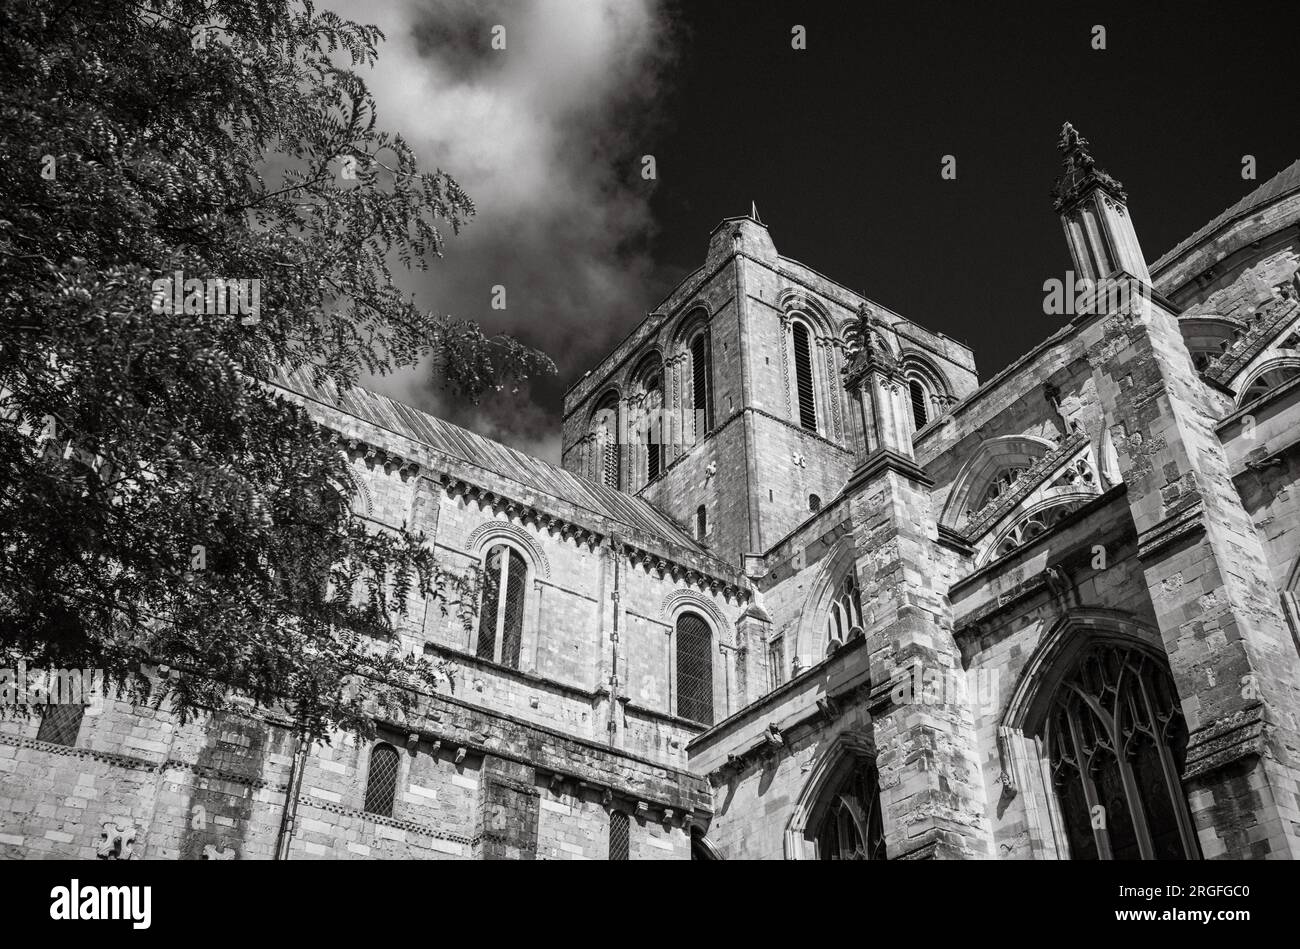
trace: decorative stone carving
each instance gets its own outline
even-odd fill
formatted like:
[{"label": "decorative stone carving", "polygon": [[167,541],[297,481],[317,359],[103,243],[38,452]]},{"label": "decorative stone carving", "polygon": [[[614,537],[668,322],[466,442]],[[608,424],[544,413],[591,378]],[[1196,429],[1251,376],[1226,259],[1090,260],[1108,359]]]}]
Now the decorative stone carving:
[{"label": "decorative stone carving", "polygon": [[129,860],[133,858],[133,850],[137,832],[132,824],[120,824],[115,821],[104,822],[101,834],[102,840],[97,849],[96,854],[97,858],[108,860]]}]

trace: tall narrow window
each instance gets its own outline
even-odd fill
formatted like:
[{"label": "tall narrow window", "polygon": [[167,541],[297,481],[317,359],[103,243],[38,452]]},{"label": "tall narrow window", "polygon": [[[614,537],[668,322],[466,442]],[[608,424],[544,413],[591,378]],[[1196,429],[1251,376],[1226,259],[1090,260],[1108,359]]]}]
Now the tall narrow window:
[{"label": "tall narrow window", "polygon": [[816,432],[817,425],[810,343],[807,327],[800,323],[795,323],[792,330],[799,417],[801,427]]},{"label": "tall narrow window", "polygon": [[676,663],[677,685],[677,713],[680,717],[711,726],[714,720],[711,648],[712,642],[710,628],[701,617],[693,613],[682,613],[677,622],[677,654]]},{"label": "tall narrow window", "polygon": [[697,507],[696,516],[696,534],[698,540],[703,540],[707,532],[707,512],[704,504]]},{"label": "tall narrow window", "polygon": [[70,704],[53,704],[44,706],[41,711],[41,720],[36,740],[70,747],[75,746],[84,714],[84,706],[78,702]]},{"label": "tall narrow window", "polygon": [[524,614],[527,569],[524,559],[515,549],[499,543],[489,551],[485,564],[483,596],[479,616],[479,626],[476,654],[479,658],[499,662],[515,669],[519,666]]},{"label": "tall narrow window", "polygon": [[647,483],[656,479],[662,474],[663,461],[662,398],[661,379],[656,375],[647,381],[646,386],[645,410],[646,414],[645,434],[647,450]]},{"label": "tall narrow window", "polygon": [[916,431],[922,429],[928,422],[928,395],[924,385],[918,380],[914,378],[908,381],[911,405]]},{"label": "tall narrow window", "polygon": [[693,403],[695,414],[696,436],[702,437],[713,429],[713,413],[711,383],[711,359],[709,334],[706,330],[696,335],[691,344],[691,353],[693,392]]},{"label": "tall narrow window", "polygon": [[384,742],[375,745],[370,758],[364,807],[365,812],[387,817],[392,817],[399,763],[399,752],[391,745]]},{"label": "tall narrow window", "polygon": [[617,398],[612,396],[596,411],[594,418],[594,428],[600,481],[606,486],[617,490],[620,486],[620,453]]},{"label": "tall narrow window", "polygon": [[1188,735],[1174,686],[1163,664],[1138,650],[1107,644],[1092,647],[1057,691],[1040,732],[1050,753],[1051,771],[1073,860],[1182,859],[1199,857],[1199,847],[1181,783]]},{"label": "tall narrow window", "polygon": [[842,581],[839,592],[832,603],[827,622],[827,655],[850,639],[862,632],[862,611],[860,595],[855,574],[851,570]]},{"label": "tall narrow window", "polygon": [[630,859],[630,821],[629,816],[625,811],[610,811],[609,818],[609,860],[625,861]]},{"label": "tall narrow window", "polygon": [[882,860],[886,858],[877,773],[874,763],[868,759],[862,759],[843,783],[831,791],[822,807],[823,812],[816,833],[818,855],[821,860]]}]

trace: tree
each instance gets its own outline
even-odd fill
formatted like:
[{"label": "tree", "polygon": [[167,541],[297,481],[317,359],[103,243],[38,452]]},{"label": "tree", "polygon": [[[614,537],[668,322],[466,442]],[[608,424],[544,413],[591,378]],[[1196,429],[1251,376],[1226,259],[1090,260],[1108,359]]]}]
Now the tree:
[{"label": "tree", "polygon": [[421,172],[406,141],[377,127],[375,102],[358,71],[375,61],[380,31],[291,0],[0,0],[0,566],[0,643],[38,668],[100,668],[135,701],[169,702],[184,717],[239,701],[288,710],[311,739],[340,727],[365,730],[376,707],[410,706],[406,687],[431,687],[437,671],[425,658],[403,655],[386,635],[417,593],[452,609],[473,599],[472,585],[442,569],[417,534],[369,529],[351,515],[351,469],[332,435],[263,382],[291,370],[347,388],[361,376],[432,360],[445,385],[473,400],[489,388],[555,370],[549,359],[505,337],[486,337],[474,323],[423,312],[395,285],[390,264],[423,269],[475,210],[465,192],[443,171]]}]

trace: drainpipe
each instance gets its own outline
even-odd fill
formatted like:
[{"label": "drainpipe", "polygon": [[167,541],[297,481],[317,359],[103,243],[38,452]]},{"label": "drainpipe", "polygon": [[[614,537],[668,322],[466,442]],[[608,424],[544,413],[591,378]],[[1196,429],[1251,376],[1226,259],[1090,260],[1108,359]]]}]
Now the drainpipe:
[{"label": "drainpipe", "polygon": [[619,654],[620,582],[621,547],[621,537],[613,535],[610,540],[614,561],[614,582],[611,597],[613,604],[613,622],[611,631],[612,663],[610,679],[609,718],[607,727],[610,746],[614,746],[617,730],[616,711],[618,706],[619,692],[618,662]]},{"label": "drainpipe", "polygon": [[306,755],[310,745],[300,732],[295,734],[295,745],[286,792],[286,799],[278,834],[274,860],[288,860],[288,853],[296,823],[296,812]]}]

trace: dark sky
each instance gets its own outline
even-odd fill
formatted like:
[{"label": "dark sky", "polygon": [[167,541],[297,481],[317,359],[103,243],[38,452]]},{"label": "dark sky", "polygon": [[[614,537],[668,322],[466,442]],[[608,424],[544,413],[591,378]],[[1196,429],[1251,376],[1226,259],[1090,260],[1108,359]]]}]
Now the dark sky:
[{"label": "dark sky", "polygon": [[[680,6],[689,28],[669,111],[673,126],[654,146],[662,181],[650,204],[660,228],[651,250],[659,265],[686,273],[701,262],[707,233],[723,215],[743,213],[755,199],[779,251],[937,331],[972,345],[982,379],[990,376],[1055,329],[1042,311],[1043,281],[1069,267],[1067,249],[1047,195],[1060,167],[1055,137],[1066,119],[1090,139],[1097,162],[1123,182],[1149,263],[1258,184],[1300,157],[1297,5],[1200,4],[745,3],[698,2]],[[808,49],[796,52],[790,45],[791,23],[807,26]],[[957,157],[957,180],[941,180],[940,161],[946,153]],[[1242,181],[1242,155],[1257,158],[1258,181]],[[1106,50],[1091,49],[1092,26],[1106,26]]]},{"label": "dark sky", "polygon": [[[381,24],[388,36],[372,78],[382,123],[406,134],[426,162],[450,171],[476,200],[480,213],[429,273],[408,281],[420,301],[538,345],[557,360],[560,376],[471,407],[441,391],[425,372],[410,370],[371,383],[383,391],[553,461],[559,460],[559,416],[563,389],[594,364],[703,259],[709,232],[723,217],[746,213],[755,200],[779,251],[929,327],[969,343],[984,379],[1051,333],[1057,324],[1042,313],[1043,282],[1070,267],[1066,247],[1048,195],[1060,167],[1055,140],[1068,119],[1090,140],[1099,164],[1126,185],[1138,233],[1149,262],[1300,156],[1298,3],[908,3],[723,0],[326,0],[348,16]],[[487,306],[492,286],[508,287],[510,306],[502,313]],[[498,23],[508,31],[507,49],[492,51],[488,36]],[[640,179],[643,154],[655,155],[658,180]],[[1242,155],[1256,156],[1257,181],[1241,178]],[[793,25],[807,27],[807,50],[791,49]],[[957,180],[940,178],[941,158],[956,156]],[[1093,25],[1106,28],[1106,49],[1092,49]]]}]

